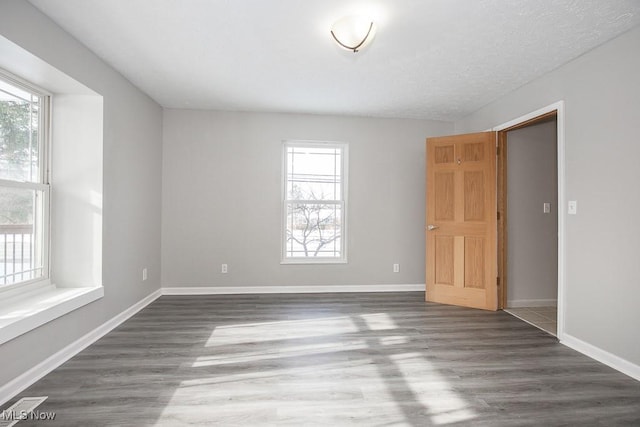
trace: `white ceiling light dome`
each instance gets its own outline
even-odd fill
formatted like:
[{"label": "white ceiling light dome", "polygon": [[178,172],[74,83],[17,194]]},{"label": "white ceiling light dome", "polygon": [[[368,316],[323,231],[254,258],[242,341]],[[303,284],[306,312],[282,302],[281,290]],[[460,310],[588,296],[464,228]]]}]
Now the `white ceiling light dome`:
[{"label": "white ceiling light dome", "polygon": [[355,53],[367,46],[375,36],[375,26],[373,20],[366,16],[362,15],[350,15],[342,18],[335,22],[331,28],[331,34],[336,42],[342,47]]}]

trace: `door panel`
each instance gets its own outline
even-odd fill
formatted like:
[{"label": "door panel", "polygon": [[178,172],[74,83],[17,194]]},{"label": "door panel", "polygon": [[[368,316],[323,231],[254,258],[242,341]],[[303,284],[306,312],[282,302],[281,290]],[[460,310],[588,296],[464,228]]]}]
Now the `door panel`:
[{"label": "door panel", "polygon": [[484,239],[475,237],[465,237],[465,274],[465,287],[479,288],[484,289],[484,277],[483,273],[484,263]]},{"label": "door panel", "polygon": [[441,284],[454,286],[454,238],[450,236],[435,236],[435,245],[436,257],[439,261],[439,263],[436,267],[435,274],[435,281]]},{"label": "door panel", "polygon": [[426,296],[428,301],[493,310],[497,310],[497,292],[496,275],[497,269],[496,234],[496,169],[495,132],[480,133],[427,139],[427,223],[429,228],[426,232],[427,250],[426,266],[427,289]]},{"label": "door panel", "polygon": [[464,182],[464,221],[485,221],[484,202],[484,193],[485,189],[484,180],[484,175],[483,171],[471,171],[467,172],[463,172]]},{"label": "door panel", "polygon": [[454,172],[441,172],[435,174],[434,178],[435,180],[435,202],[435,218],[441,221],[454,220],[454,209],[455,205],[454,200],[455,196],[454,181],[455,179]]},{"label": "door panel", "polygon": [[454,163],[454,145],[446,145],[444,146],[439,146],[435,148],[435,163],[439,164]]}]

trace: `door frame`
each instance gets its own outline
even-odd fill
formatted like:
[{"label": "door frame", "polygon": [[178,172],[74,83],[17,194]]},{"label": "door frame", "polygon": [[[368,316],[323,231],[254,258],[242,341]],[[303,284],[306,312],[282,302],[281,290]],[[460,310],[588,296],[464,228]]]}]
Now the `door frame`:
[{"label": "door frame", "polygon": [[565,251],[566,243],[566,180],[565,139],[564,130],[565,126],[564,101],[559,101],[499,125],[491,129],[498,132],[497,144],[500,150],[498,156],[497,189],[498,212],[502,214],[498,222],[498,275],[500,282],[498,299],[500,308],[504,308],[506,301],[506,229],[505,224],[506,196],[504,192],[506,177],[506,153],[505,149],[506,135],[508,131],[524,127],[546,119],[555,113],[557,126],[557,150],[558,202],[557,214],[558,230],[558,285],[557,308],[557,338],[562,341],[564,337],[565,313],[566,273],[566,255]]}]

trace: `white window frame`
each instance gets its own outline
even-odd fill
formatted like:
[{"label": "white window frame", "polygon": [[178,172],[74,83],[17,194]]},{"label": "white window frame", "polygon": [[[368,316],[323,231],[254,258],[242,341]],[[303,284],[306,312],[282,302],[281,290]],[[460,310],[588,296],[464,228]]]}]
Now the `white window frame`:
[{"label": "white window frame", "polygon": [[[321,141],[287,140],[282,143],[282,164],[281,197],[282,203],[281,222],[281,264],[343,264],[347,263],[347,240],[348,235],[347,231],[348,193],[348,143],[341,142]],[[313,148],[313,147],[334,148],[341,150],[341,165],[340,188],[341,199],[324,201],[330,204],[341,204],[340,257],[295,257],[287,256],[287,207],[289,203],[293,203],[308,202],[308,200],[295,200],[287,198],[288,194],[287,188],[288,180],[288,160],[287,151],[290,147]]]},{"label": "white window frame", "polygon": [[50,176],[51,165],[50,158],[51,112],[51,93],[27,81],[0,68],[0,79],[10,84],[40,97],[40,116],[38,132],[38,145],[39,167],[38,181],[34,182],[0,179],[0,186],[14,188],[41,191],[44,199],[41,205],[41,212],[34,212],[34,216],[39,214],[43,219],[34,223],[41,223],[41,228],[35,230],[34,241],[38,241],[41,246],[42,266],[42,276],[36,278],[0,286],[0,294],[6,298],[17,296],[36,289],[51,285],[50,276],[50,227],[51,223],[50,208],[51,193]]}]

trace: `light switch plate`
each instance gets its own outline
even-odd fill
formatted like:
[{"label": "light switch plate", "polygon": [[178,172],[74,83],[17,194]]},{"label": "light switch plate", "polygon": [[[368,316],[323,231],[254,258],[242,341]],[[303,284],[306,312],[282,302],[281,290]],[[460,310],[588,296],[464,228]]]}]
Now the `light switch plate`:
[{"label": "light switch plate", "polygon": [[546,213],[550,213],[550,203],[546,202],[543,205],[543,212]]},{"label": "light switch plate", "polygon": [[572,215],[576,215],[577,213],[577,201],[568,201],[568,214]]}]

